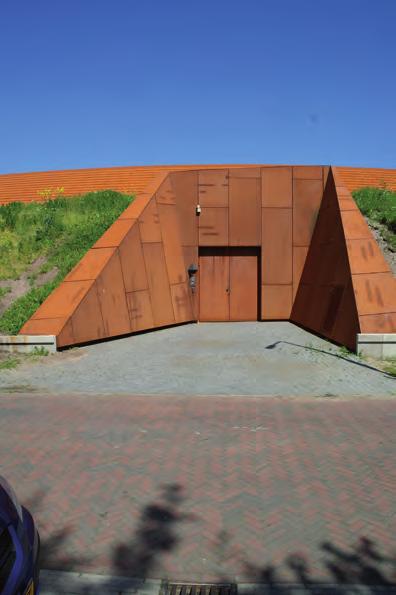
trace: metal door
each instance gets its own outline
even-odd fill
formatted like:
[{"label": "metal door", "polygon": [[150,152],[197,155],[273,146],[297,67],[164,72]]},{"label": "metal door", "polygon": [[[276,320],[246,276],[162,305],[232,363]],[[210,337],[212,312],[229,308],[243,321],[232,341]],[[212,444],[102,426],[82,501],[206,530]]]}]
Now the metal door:
[{"label": "metal door", "polygon": [[231,249],[229,257],[229,279],[230,321],[258,320],[258,261],[257,254],[249,248]]},{"label": "metal door", "polygon": [[199,294],[200,298],[199,302],[200,314],[199,319],[203,321],[229,321],[229,258],[223,249],[210,249],[205,251],[200,255],[199,264]]},{"label": "metal door", "polygon": [[258,276],[259,269],[258,264],[258,252],[256,248],[248,248],[234,247],[226,248],[214,247],[200,249],[199,266],[199,321],[230,321],[257,320],[259,316],[258,307],[258,291],[259,287]]}]

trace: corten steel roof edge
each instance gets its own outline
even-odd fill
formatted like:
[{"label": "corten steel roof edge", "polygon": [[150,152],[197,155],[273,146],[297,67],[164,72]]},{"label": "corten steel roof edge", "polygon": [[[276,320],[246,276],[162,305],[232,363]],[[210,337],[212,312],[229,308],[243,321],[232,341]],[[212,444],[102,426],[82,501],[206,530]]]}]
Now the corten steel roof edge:
[{"label": "corten steel roof edge", "polygon": [[376,187],[387,188],[396,192],[396,169],[374,168],[347,167],[345,166],[334,166],[338,172],[345,185],[351,192],[360,188],[369,186]]},{"label": "corten steel roof edge", "polygon": [[[226,164],[190,165],[181,165],[133,166],[103,168],[89,168],[66,170],[52,170],[41,172],[35,172],[8,174],[0,174],[0,204],[5,204],[16,201],[28,202],[33,201],[42,201],[60,194],[70,196],[91,191],[110,189],[128,193],[142,192],[150,182],[154,179],[156,174],[162,171],[195,171],[201,169],[218,169],[291,166],[294,164]],[[357,168],[339,167],[341,175],[350,191],[363,186],[384,186],[396,191],[396,169]]]},{"label": "corten steel roof edge", "polygon": [[396,278],[393,274],[380,248],[363,215],[358,208],[337,167],[332,167],[333,171],[337,196],[341,217],[351,276],[358,314],[361,333],[396,333]]},{"label": "corten steel roof edge", "polygon": [[182,165],[134,166],[103,168],[89,168],[69,170],[51,170],[43,172],[32,172],[0,175],[0,204],[6,204],[10,202],[20,202],[43,201],[61,194],[65,196],[71,196],[91,191],[111,189],[122,192],[133,193],[144,191],[148,184],[154,179],[156,174],[162,171],[195,171],[201,169],[217,169],[247,167],[266,167],[266,165],[251,165],[236,164],[226,165],[213,164],[209,165]]}]

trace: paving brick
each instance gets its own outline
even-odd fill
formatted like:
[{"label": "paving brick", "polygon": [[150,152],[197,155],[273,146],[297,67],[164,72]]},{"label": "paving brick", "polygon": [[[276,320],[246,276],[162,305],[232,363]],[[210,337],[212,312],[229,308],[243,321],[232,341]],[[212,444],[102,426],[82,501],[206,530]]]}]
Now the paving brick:
[{"label": "paving brick", "polygon": [[13,483],[22,502],[30,508],[39,526],[43,543],[43,564],[45,568],[104,574],[187,580],[236,580],[265,582],[275,575],[279,581],[301,582],[305,576],[311,581],[377,582],[388,585],[394,582],[395,488],[395,433],[396,401],[392,398],[311,399],[293,398],[63,395],[10,393],[0,395],[0,433],[1,473]]}]

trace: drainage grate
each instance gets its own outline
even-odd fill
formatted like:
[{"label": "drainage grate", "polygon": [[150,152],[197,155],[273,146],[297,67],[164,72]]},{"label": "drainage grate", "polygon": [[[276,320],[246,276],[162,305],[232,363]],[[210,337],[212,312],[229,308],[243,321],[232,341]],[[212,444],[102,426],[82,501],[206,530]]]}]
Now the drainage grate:
[{"label": "drainage grate", "polygon": [[163,581],[160,590],[159,595],[237,595],[237,585],[233,583],[223,583],[219,584],[213,583],[204,583],[200,584],[194,583],[176,583]]}]

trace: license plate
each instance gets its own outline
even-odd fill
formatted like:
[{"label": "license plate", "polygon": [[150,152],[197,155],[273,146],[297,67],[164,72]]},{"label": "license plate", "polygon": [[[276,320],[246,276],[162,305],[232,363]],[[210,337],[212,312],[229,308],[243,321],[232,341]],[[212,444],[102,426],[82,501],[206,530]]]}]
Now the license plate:
[{"label": "license plate", "polygon": [[24,595],[34,595],[34,586],[33,581],[31,581]]}]

